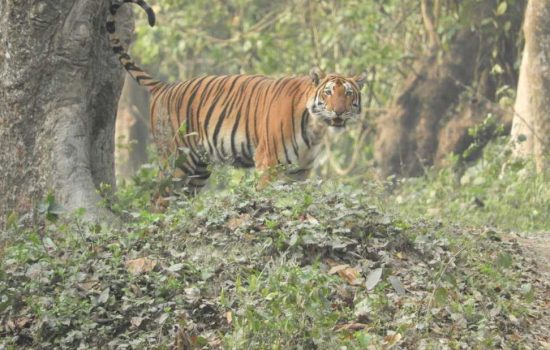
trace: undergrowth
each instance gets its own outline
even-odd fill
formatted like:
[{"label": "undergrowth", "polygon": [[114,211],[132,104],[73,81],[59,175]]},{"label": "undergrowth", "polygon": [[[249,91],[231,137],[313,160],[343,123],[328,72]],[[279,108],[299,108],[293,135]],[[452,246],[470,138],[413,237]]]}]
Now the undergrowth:
[{"label": "undergrowth", "polygon": [[437,171],[431,170],[423,177],[399,180],[388,199],[388,202],[397,204],[396,210],[406,217],[432,218],[474,226],[488,226],[520,232],[531,231],[550,231],[550,190],[548,174],[537,174],[532,161],[510,161],[511,150],[506,136],[486,146],[481,159],[472,164],[450,167]]},{"label": "undergrowth", "polygon": [[[0,282],[0,349],[89,348],[132,348],[165,349],[186,344],[194,348],[259,349],[357,349],[400,348],[536,348],[541,336],[531,327],[541,315],[542,283],[536,279],[532,261],[525,257],[516,243],[503,240],[498,231],[483,228],[475,229],[440,221],[410,219],[416,202],[421,210],[444,202],[444,195],[451,196],[445,209],[457,216],[471,212],[477,223],[505,217],[504,211],[489,213],[506,194],[496,190],[520,177],[521,169],[499,179],[497,161],[466,172],[472,180],[457,187],[448,174],[440,173],[433,179],[404,182],[399,189],[404,215],[380,198],[385,188],[371,182],[358,185],[316,180],[292,184],[276,183],[262,191],[255,191],[253,175],[234,178],[223,192],[215,180],[212,189],[194,198],[173,197],[163,211],[155,207],[156,173],[148,166],[131,182],[121,186],[117,194],[106,201],[125,220],[120,228],[84,223],[81,213],[61,215],[57,221],[47,217],[37,227],[21,227],[12,219],[1,255]],[[534,184],[517,184],[517,201],[527,200],[541,211],[547,203],[543,198],[533,199],[523,192],[538,190]],[[488,210],[460,207],[475,193]],[[544,221],[534,214],[528,228],[542,227]],[[491,173],[497,184],[491,184],[486,175]]]}]

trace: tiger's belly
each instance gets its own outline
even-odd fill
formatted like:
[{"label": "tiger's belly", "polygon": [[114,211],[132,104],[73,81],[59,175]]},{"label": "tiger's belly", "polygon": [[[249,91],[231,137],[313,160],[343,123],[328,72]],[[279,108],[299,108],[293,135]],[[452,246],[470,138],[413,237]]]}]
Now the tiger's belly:
[{"label": "tiger's belly", "polygon": [[202,137],[201,142],[201,146],[212,162],[215,163],[229,164],[236,167],[249,168],[256,166],[254,161],[256,146],[250,138],[250,137],[247,138],[245,133],[237,130],[228,129],[221,131],[217,134],[208,135],[207,137]]},{"label": "tiger's belly", "polygon": [[[215,138],[213,135],[203,136],[200,143],[201,150],[209,159],[211,163],[225,164],[229,164],[236,167],[245,168],[250,168],[255,167],[255,159],[257,144],[243,132],[234,132],[230,129],[224,131],[220,131]],[[271,150],[273,151],[279,165],[286,166],[290,172],[312,169],[318,156],[322,149],[321,143],[311,143],[307,144],[302,140],[297,138],[292,141],[280,142],[272,146]]]}]

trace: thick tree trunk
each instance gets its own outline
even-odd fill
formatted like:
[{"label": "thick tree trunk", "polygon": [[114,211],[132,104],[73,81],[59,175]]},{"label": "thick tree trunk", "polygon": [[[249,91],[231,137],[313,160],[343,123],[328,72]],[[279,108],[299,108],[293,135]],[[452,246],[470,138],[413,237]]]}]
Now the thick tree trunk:
[{"label": "thick tree trunk", "polygon": [[[495,34],[483,32],[482,20],[493,16],[498,2],[490,1],[474,2],[468,14],[469,23],[465,23],[455,36],[447,52],[440,55],[436,52],[417,62],[414,68],[414,73],[409,76],[388,112],[377,120],[374,156],[381,173],[384,177],[394,174],[404,176],[417,176],[423,173],[425,169],[433,165],[442,165],[449,154],[453,152],[459,154],[467,148],[473,139],[468,135],[468,129],[484,120],[488,113],[494,113],[503,123],[510,122],[509,116],[497,110],[479,98],[476,94],[492,99],[495,94],[495,85],[488,73],[491,69],[490,54],[495,45]],[[513,46],[506,48],[503,59],[512,67],[515,58]],[[510,13],[508,17],[513,25],[519,27],[519,21]],[[468,87],[473,87],[469,89],[470,97],[464,94]],[[515,41],[510,37],[509,42]]]},{"label": "thick tree trunk", "polygon": [[[34,208],[48,191],[53,190],[57,200],[68,210],[85,208],[87,218],[108,217],[110,212],[97,205],[101,199],[97,192],[98,185],[105,183],[114,186],[114,138],[116,105],[123,81],[122,71],[108,44],[105,25],[109,2],[102,0],[78,0],[57,2],[28,0],[1,0],[0,5],[0,150],[0,196],[0,225],[8,212],[24,213]],[[126,8],[119,17],[126,39],[129,28],[129,12]]]},{"label": "thick tree trunk", "polygon": [[439,124],[450,107],[458,102],[459,96],[465,86],[470,84],[474,76],[475,62],[480,46],[480,41],[476,34],[468,30],[463,30],[458,36],[450,52],[444,57],[442,62],[437,62],[437,54],[430,57],[424,61],[417,64],[416,71],[406,82],[404,87],[390,111],[379,119],[377,123],[377,135],[375,143],[375,158],[384,176],[395,174],[407,176],[415,176],[421,174],[424,168],[433,164],[433,158],[436,153]]},{"label": "thick tree trunk", "polygon": [[550,2],[543,0],[529,0],[525,15],[524,28],[525,44],[520,72],[520,77],[515,107],[515,113],[512,130],[512,137],[515,156],[522,158],[530,156],[534,156],[536,163],[537,171],[541,172],[550,169],[550,38]]}]

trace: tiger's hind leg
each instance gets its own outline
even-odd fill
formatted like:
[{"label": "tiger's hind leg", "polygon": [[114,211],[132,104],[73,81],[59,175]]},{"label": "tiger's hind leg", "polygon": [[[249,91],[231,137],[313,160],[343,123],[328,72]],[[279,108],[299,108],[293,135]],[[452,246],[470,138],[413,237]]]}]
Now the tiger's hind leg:
[{"label": "tiger's hind leg", "polygon": [[286,177],[292,181],[302,181],[306,180],[309,176],[311,171],[311,169],[307,168],[291,168],[293,169],[289,169],[284,173]]},{"label": "tiger's hind leg", "polygon": [[179,169],[183,171],[185,175],[184,184],[185,184],[184,191],[187,195],[194,196],[205,186],[211,174],[209,167],[207,154],[198,143],[198,136],[195,134],[189,134],[182,137],[182,147],[178,148],[179,156],[176,165]]},{"label": "tiger's hind leg", "polygon": [[193,172],[188,175],[188,179],[186,187],[186,193],[192,196],[196,195],[206,184],[211,174],[210,170],[208,168],[208,163],[204,162],[199,162]]}]

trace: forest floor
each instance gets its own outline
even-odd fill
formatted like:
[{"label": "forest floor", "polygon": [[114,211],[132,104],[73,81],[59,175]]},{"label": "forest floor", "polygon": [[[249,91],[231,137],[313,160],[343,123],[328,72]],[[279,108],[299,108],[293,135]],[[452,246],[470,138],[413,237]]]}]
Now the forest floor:
[{"label": "forest floor", "polygon": [[391,199],[382,199],[381,191],[369,182],[354,185],[315,180],[297,184],[277,184],[257,193],[252,180],[245,179],[223,191],[210,190],[191,200],[175,197],[168,209],[158,213],[150,205],[151,181],[123,187],[109,205],[126,219],[123,228],[84,224],[77,214],[33,228],[13,226],[4,237],[8,237],[1,252],[0,287],[0,349],[76,348],[235,349],[459,349],[464,348],[543,349],[549,347],[550,280],[548,276],[548,233],[518,234],[496,228],[410,216]]},{"label": "forest floor", "polygon": [[518,243],[524,248],[526,254],[530,256],[537,261],[542,273],[544,273],[548,276],[550,281],[550,232],[548,233],[543,233],[519,236],[510,236],[509,239],[517,239]]},{"label": "forest floor", "polygon": [[[535,262],[538,269],[539,279],[546,285],[546,289],[541,294],[542,304],[547,311],[542,313],[541,317],[537,322],[535,327],[539,329],[540,334],[548,333],[550,330],[550,248],[550,232],[531,234],[512,235],[510,234],[503,236],[505,240],[512,242],[515,241],[521,246],[523,254],[531,259]],[[540,344],[542,349],[550,350],[550,336],[540,340]]]}]

